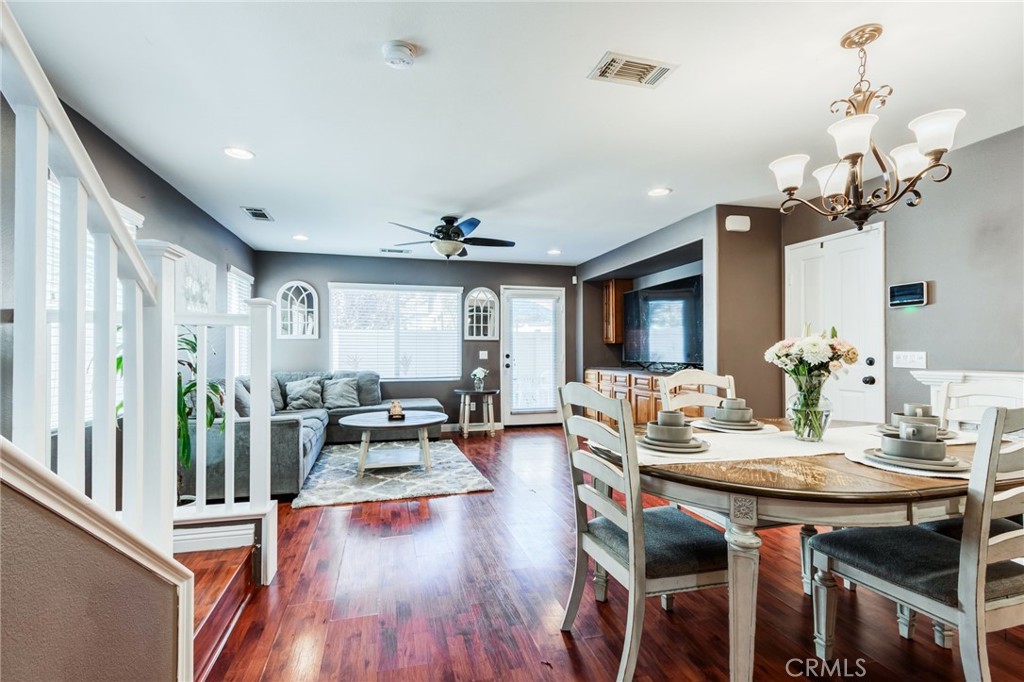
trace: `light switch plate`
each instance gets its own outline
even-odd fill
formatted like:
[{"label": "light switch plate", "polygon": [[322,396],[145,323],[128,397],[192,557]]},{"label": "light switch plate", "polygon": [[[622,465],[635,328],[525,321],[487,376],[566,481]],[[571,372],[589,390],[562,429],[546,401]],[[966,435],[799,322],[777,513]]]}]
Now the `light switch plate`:
[{"label": "light switch plate", "polygon": [[488,351],[486,350],[480,350],[479,353],[479,359],[484,360],[488,359]]},{"label": "light switch plate", "polygon": [[926,369],[926,352],[900,351],[893,351],[892,367],[897,368],[920,369]]}]

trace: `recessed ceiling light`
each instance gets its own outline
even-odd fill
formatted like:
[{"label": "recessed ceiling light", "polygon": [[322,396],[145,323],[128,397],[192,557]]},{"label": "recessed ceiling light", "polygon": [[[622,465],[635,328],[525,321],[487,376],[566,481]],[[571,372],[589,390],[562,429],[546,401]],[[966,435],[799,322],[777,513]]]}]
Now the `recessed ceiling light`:
[{"label": "recessed ceiling light", "polygon": [[653,197],[660,197],[665,196],[672,193],[673,189],[666,187],[657,187],[648,191],[648,196]]},{"label": "recessed ceiling light", "polygon": [[308,241],[309,237],[303,234],[295,234],[294,236],[293,234],[293,239],[297,241]]},{"label": "recessed ceiling light", "polygon": [[560,255],[561,253],[560,249],[554,248],[547,250],[547,255]]},{"label": "recessed ceiling light", "polygon": [[240,160],[250,160],[254,158],[254,153],[246,149],[237,147],[226,147],[223,151],[229,157]]}]

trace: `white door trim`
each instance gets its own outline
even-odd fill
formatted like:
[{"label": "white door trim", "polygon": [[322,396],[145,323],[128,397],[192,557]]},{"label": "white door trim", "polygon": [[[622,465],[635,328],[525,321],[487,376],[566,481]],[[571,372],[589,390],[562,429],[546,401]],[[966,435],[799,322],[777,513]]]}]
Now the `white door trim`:
[{"label": "white door trim", "polygon": [[557,296],[559,304],[557,317],[558,351],[558,375],[556,379],[556,386],[565,385],[566,363],[566,304],[565,287],[526,286],[514,285],[501,285],[499,294],[501,314],[500,363],[502,399],[501,400],[501,423],[505,426],[511,426],[533,424],[557,424],[561,418],[556,405],[551,412],[519,413],[513,414],[511,410],[512,401],[511,388],[508,381],[507,362],[506,357],[511,330],[507,317],[511,309],[507,302],[507,296],[517,293],[528,294],[533,293],[542,294],[546,293]]}]

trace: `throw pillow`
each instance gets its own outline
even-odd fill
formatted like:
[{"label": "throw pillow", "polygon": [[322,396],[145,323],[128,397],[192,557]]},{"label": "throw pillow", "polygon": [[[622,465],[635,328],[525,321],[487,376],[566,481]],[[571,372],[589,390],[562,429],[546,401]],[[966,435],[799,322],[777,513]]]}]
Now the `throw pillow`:
[{"label": "throw pillow", "polygon": [[321,393],[321,379],[317,377],[310,377],[305,379],[289,382],[285,386],[288,410],[313,409],[323,408]]},{"label": "throw pillow", "polygon": [[323,386],[323,391],[324,407],[329,410],[337,408],[342,408],[355,407],[359,406],[359,401],[357,389],[357,378],[346,378],[326,380]]},{"label": "throw pillow", "polygon": [[270,385],[272,405],[273,405],[272,413],[285,409],[285,404],[280,384],[276,377],[271,377]]},{"label": "throw pillow", "polygon": [[251,395],[241,379],[235,379],[235,407],[236,415],[240,417],[249,417],[251,413]]}]

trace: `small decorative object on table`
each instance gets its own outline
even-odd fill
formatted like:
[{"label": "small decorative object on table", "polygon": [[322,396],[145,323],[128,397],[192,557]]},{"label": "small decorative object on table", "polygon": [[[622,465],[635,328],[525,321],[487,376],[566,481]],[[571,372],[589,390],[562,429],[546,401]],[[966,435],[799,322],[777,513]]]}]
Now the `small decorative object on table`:
[{"label": "small decorative object on table", "polygon": [[488,369],[482,367],[478,367],[472,371],[470,375],[474,382],[474,389],[478,391],[484,390],[484,379],[489,373]]},{"label": "small decorative object on table", "polygon": [[388,421],[400,421],[405,419],[405,415],[399,400],[392,400],[388,412]]},{"label": "small decorative object on table", "polygon": [[823,332],[819,335],[811,335],[807,329],[804,338],[788,338],[778,342],[765,352],[765,360],[781,368],[795,383],[798,391],[787,399],[787,416],[790,421],[797,439],[816,442],[821,441],[831,416],[832,406],[830,401],[822,395],[822,389],[826,380],[831,376],[846,371],[844,365],[851,365],[857,362],[859,356],[856,348],[846,340],[838,338],[837,330],[832,326],[830,338]]}]

